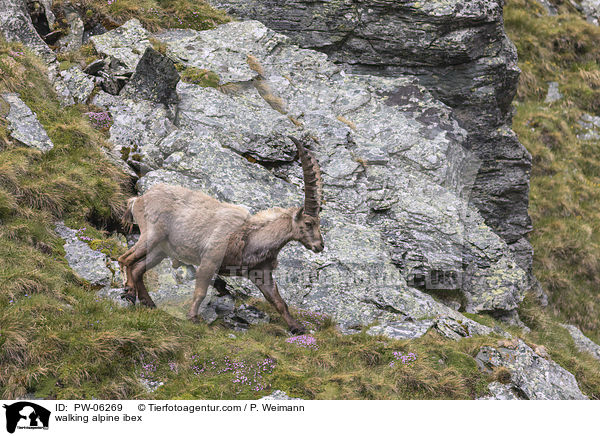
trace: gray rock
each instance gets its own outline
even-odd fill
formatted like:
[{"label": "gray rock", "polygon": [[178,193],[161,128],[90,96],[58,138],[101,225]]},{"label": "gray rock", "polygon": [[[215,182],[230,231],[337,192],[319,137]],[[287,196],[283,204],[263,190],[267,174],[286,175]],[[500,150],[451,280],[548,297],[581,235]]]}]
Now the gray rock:
[{"label": "gray rock", "polygon": [[302,398],[296,398],[288,396],[284,391],[278,390],[274,390],[270,395],[260,398],[260,400],[272,400],[276,401],[287,400],[302,400]]},{"label": "gray rock", "polygon": [[578,138],[584,140],[590,140],[594,141],[600,139],[600,117],[594,116],[586,113],[582,115],[581,119],[577,123],[582,127],[583,131],[577,135]]},{"label": "gray rock", "polygon": [[523,399],[519,396],[520,392],[512,386],[503,384],[498,382],[493,382],[487,385],[491,395],[479,398],[477,400],[520,400]]},{"label": "gray rock", "polygon": [[491,333],[492,329],[464,317],[456,317],[448,316],[437,320],[435,324],[435,328],[441,335],[450,339],[456,340],[477,335],[487,335]]},{"label": "gray rock", "polygon": [[[113,120],[113,124],[110,130],[110,141],[114,145],[113,152],[120,161],[121,153],[128,157],[128,162],[136,162],[137,154],[141,153],[145,155],[151,154],[150,150],[154,150],[161,140],[174,131],[175,127],[168,117],[168,111],[163,105],[144,101],[135,101],[130,99],[117,97],[103,92],[98,92],[92,100],[94,105],[110,110]],[[136,166],[139,168],[139,161]]]},{"label": "gray rock", "polygon": [[555,102],[559,100],[563,97],[559,90],[559,84],[556,82],[549,82],[548,85],[548,92],[546,97],[545,100],[546,103],[551,103]]},{"label": "gray rock", "polygon": [[61,74],[60,67],[58,61],[54,61],[48,65],[48,78],[53,85],[60,103],[63,106],[67,106],[75,104],[75,101],[67,85],[63,80]]},{"label": "gray rock", "polygon": [[79,49],[83,45],[84,24],[76,9],[69,5],[63,7],[63,11],[68,25],[69,25],[69,33],[63,38],[59,42],[62,51],[74,51]]},{"label": "gray rock", "polygon": [[544,399],[566,400],[577,399],[588,399],[581,392],[573,375],[548,358],[543,358],[522,341],[518,340],[513,348],[502,347],[494,348],[487,346],[482,347],[476,358],[483,370],[491,372],[494,368],[503,367],[509,370],[511,375],[510,390],[518,392],[520,397],[533,400]]},{"label": "gray rock", "polygon": [[600,13],[600,0],[579,0],[578,3],[580,9],[585,16],[587,21],[595,25],[599,25]]},{"label": "gray rock", "polygon": [[64,247],[66,254],[66,259],[76,275],[95,286],[109,286],[113,280],[114,274],[108,267],[109,259],[102,253],[91,249],[89,245],[79,239],[76,231],[67,227],[61,222],[55,224],[56,233],[65,241]]},{"label": "gray rock", "polygon": [[367,330],[367,334],[374,336],[377,335],[383,335],[391,338],[400,340],[405,339],[414,339],[423,336],[436,321],[431,319],[425,319],[427,320],[415,321],[397,321],[371,327]]},{"label": "gray rock", "polygon": [[122,96],[137,100],[143,99],[167,105],[177,103],[177,99],[176,86],[180,79],[179,75],[172,61],[149,46],[138,63],[134,74],[121,92]]},{"label": "gray rock", "polygon": [[24,0],[3,0],[0,4],[0,31],[8,41],[16,41],[21,42],[43,58],[47,62],[51,62],[55,60],[56,56],[39,35],[34,27],[30,17]]},{"label": "gray rock", "polygon": [[95,86],[95,81],[86,74],[81,71],[79,67],[73,67],[68,70],[61,71],[60,75],[63,81],[69,90],[70,93],[76,103],[86,103]]},{"label": "gray rock", "polygon": [[124,288],[112,288],[109,286],[105,286],[96,293],[99,297],[111,300],[112,302],[121,307],[128,307],[129,303],[124,299],[120,296],[127,290]]},{"label": "gray rock", "polygon": [[577,349],[582,352],[591,354],[596,359],[600,360],[600,346],[588,338],[583,334],[579,328],[573,325],[564,324],[563,327],[568,330],[573,339],[574,342]]},{"label": "gray rock", "polygon": [[536,0],[536,2],[540,4],[544,9],[548,15],[553,16],[557,16],[558,12],[555,6],[548,0]]},{"label": "gray rock", "polygon": [[110,259],[104,254],[99,251],[91,249],[89,245],[83,241],[79,239],[77,231],[66,226],[61,221],[55,224],[55,231],[64,241],[65,257],[69,265],[75,274],[82,279],[88,282],[93,286],[97,288],[96,295],[101,298],[107,299],[121,307],[125,307],[129,304],[120,297],[126,289],[123,288],[116,288],[112,286],[115,283],[119,283],[123,281],[118,263]]},{"label": "gray rock", "polygon": [[36,115],[20,98],[18,94],[14,93],[3,93],[0,96],[10,107],[9,112],[5,119],[10,123],[9,128],[11,137],[28,146],[36,148],[43,152],[51,150],[54,146],[43,127],[38,120]]},{"label": "gray rock", "polygon": [[[301,46],[325,52],[334,60],[354,72],[391,76],[414,75],[440,100],[455,109],[454,116],[467,131],[470,150],[482,161],[469,197],[488,223],[508,244],[519,242],[522,250],[518,261],[521,268],[530,273],[533,252],[525,236],[532,229],[527,210],[531,157],[509,128],[512,111],[510,104],[515,94],[519,75],[516,49],[504,32],[502,16],[503,0],[489,0],[404,3],[391,0],[317,2],[306,0],[275,2],[264,0],[210,0],[212,4],[237,17],[260,20],[275,31],[283,33]],[[240,64],[239,68],[226,65],[226,80],[249,80],[254,73]],[[188,54],[183,43],[180,48],[174,48],[172,54],[184,57]],[[402,101],[408,96],[400,95],[389,102]],[[186,56],[192,63],[198,63],[197,56]],[[219,44],[235,47],[230,40]],[[210,45],[209,35],[201,38]],[[269,42],[276,45],[282,40],[278,39]],[[218,56],[211,54],[212,59],[218,60]]]},{"label": "gray rock", "polygon": [[372,335],[383,335],[395,339],[414,339],[422,336],[433,327],[439,334],[450,339],[456,340],[477,335],[489,335],[492,331],[492,329],[475,322],[449,309],[446,314],[436,319],[426,319],[415,321],[398,321],[382,323],[381,325],[374,326],[367,330],[367,334]]},{"label": "gray rock", "polygon": [[123,71],[135,71],[137,64],[143,55],[147,47],[152,46],[148,40],[148,33],[137,19],[131,19],[121,26],[113,30],[100,35],[93,36],[90,38],[96,50],[99,54],[109,56],[115,61],[121,64]]},{"label": "gray rock", "polygon": [[[68,89],[59,77],[58,65],[54,52],[50,49],[37,32],[33,24],[24,0],[4,0],[0,5],[0,32],[7,41],[15,41],[20,42],[42,58],[48,65],[48,76],[55,89],[62,104],[66,105],[73,104],[73,99],[70,94]],[[44,6],[45,10],[49,10],[50,0],[45,0],[39,4]]]}]

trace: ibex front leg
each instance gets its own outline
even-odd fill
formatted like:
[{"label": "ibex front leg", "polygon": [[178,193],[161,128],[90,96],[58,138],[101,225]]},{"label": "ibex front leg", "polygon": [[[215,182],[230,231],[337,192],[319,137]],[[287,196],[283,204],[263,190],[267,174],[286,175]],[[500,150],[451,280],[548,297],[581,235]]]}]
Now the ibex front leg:
[{"label": "ibex front leg", "polygon": [[283,317],[290,328],[291,332],[295,334],[301,334],[305,332],[305,328],[293,318],[289,312],[288,306],[279,294],[277,285],[272,275],[272,271],[266,270],[261,270],[259,271],[250,271],[249,278],[260,290],[268,301],[272,304]]},{"label": "ibex front leg", "polygon": [[196,322],[200,322],[200,306],[206,296],[208,287],[211,283],[220,265],[221,259],[218,260],[218,264],[213,258],[204,258],[196,271],[196,278],[195,289],[192,304],[187,316],[189,320]]}]

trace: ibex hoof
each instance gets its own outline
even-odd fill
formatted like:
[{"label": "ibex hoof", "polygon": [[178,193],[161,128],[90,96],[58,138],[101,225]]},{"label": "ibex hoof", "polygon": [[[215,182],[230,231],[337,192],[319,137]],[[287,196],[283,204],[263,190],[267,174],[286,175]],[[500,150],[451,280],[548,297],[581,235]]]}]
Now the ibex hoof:
[{"label": "ibex hoof", "polygon": [[201,319],[202,318],[198,315],[193,315],[193,316],[188,314],[187,319],[192,322],[195,323],[199,323]]},{"label": "ibex hoof", "polygon": [[303,326],[299,325],[294,325],[296,326],[291,326],[290,329],[291,332],[296,335],[300,335],[306,333],[306,329]]},{"label": "ibex hoof", "polygon": [[147,307],[152,308],[156,308],[156,307],[155,303],[151,300],[147,300],[143,299],[139,301],[142,302],[140,303]]},{"label": "ibex hoof", "polygon": [[126,291],[121,294],[121,298],[128,301],[132,304],[135,305],[136,301],[136,296],[131,294],[127,291]]}]

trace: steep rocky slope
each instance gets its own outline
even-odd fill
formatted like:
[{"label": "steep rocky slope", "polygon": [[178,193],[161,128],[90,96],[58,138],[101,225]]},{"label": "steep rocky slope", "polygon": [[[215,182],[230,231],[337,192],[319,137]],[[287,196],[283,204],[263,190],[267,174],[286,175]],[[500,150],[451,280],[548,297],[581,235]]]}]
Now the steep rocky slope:
[{"label": "steep rocky slope", "polygon": [[[315,137],[313,149],[323,171],[325,187],[324,230],[327,248],[325,254],[312,256],[298,246],[285,247],[281,257],[281,288],[289,301],[298,306],[329,313],[345,325],[367,324],[376,320],[394,320],[399,315],[416,319],[439,314],[431,297],[414,289],[414,285],[435,286],[430,283],[433,271],[455,276],[454,282],[437,284],[438,288],[460,290],[464,295],[464,309],[470,312],[492,311],[514,312],[526,289],[526,277],[501,239],[494,234],[463,198],[470,190],[478,161],[465,149],[466,136],[448,109],[411,80],[346,74],[320,53],[299,49],[258,22],[227,23],[213,31],[171,30],[153,36],[167,45],[166,55],[184,67],[214,71],[229,91],[180,82],[173,89],[179,98],[175,109],[139,98],[140,92],[126,93],[127,88],[117,97],[99,91],[92,102],[114,114],[110,137],[118,152],[128,149],[133,166],[143,171],[137,187],[142,191],[160,181],[201,188],[222,200],[245,204],[254,212],[276,205],[287,207],[301,202],[301,179],[290,143],[285,140],[288,134]],[[91,40],[100,54],[116,58],[133,70],[148,44],[149,34],[135,21]],[[155,74],[138,68],[135,75]]]},{"label": "steep rocky slope", "polygon": [[272,29],[285,34],[300,46],[326,52],[332,60],[356,72],[395,77],[402,75],[415,76],[437,98],[452,108],[454,117],[467,132],[466,146],[481,162],[469,201],[480,211],[488,225],[502,237],[516,253],[518,263],[526,272],[530,270],[533,253],[525,235],[532,229],[527,211],[531,157],[510,129],[512,114],[510,105],[516,92],[519,74],[516,49],[504,32],[502,13],[504,0],[401,2],[391,0],[318,2],[303,0],[281,2],[265,0],[210,0],[213,4],[238,17],[260,20]]},{"label": "steep rocky slope", "polygon": [[[50,72],[49,77],[64,106],[79,102],[95,125],[106,133],[110,144],[104,154],[136,182],[136,191],[141,194],[154,183],[165,182],[201,189],[222,200],[242,204],[253,212],[269,207],[301,204],[302,176],[292,144],[285,139],[289,134],[305,138],[321,164],[325,181],[322,226],[327,249],[317,256],[292,243],[281,252],[278,279],[284,298],[318,328],[328,316],[332,321],[318,340],[356,343],[378,338],[409,339],[429,353],[431,348],[458,347],[468,363],[459,365],[465,383],[455,391],[481,397],[481,388],[501,371],[511,374],[501,387],[492,383],[488,388],[495,398],[585,398],[574,376],[555,362],[542,346],[516,341],[496,341],[520,334],[519,305],[528,324],[541,323],[542,315],[522,310],[532,302],[522,302],[531,284],[529,247],[523,237],[529,226],[526,211],[528,157],[506,124],[510,119],[508,107],[514,91],[514,50],[503,34],[500,6],[427,10],[429,15],[442,14],[439,25],[460,13],[479,18],[456,20],[455,34],[488,46],[490,51],[460,58],[451,33],[412,51],[421,52],[410,71],[390,62],[384,76],[365,61],[350,62],[335,55],[350,49],[342,44],[327,54],[299,47],[289,38],[256,21],[231,22],[210,30],[168,29],[152,32],[134,18],[110,31],[99,29],[86,46],[71,52],[69,59],[81,59],[81,51],[88,54],[85,61],[65,62],[65,54],[55,55],[38,36],[32,22],[16,31],[13,22],[31,20],[21,1],[13,0],[7,4],[16,20],[0,23],[6,38],[21,41],[43,56]],[[113,258],[125,246],[123,236],[93,240],[57,221],[54,229],[63,239],[65,257],[71,269],[100,295],[119,302],[118,274]],[[270,342],[268,316],[247,301],[257,301],[258,293],[243,280],[226,280],[225,287],[232,296],[223,296],[212,290],[205,304],[205,320],[212,323],[219,316],[224,324],[247,333]],[[37,146],[52,157],[51,146],[59,127],[46,132],[28,103],[32,97],[14,92],[3,94],[9,140],[20,146]],[[187,265],[175,269],[166,261],[147,277],[152,296],[169,313],[181,315],[193,289],[194,269]],[[441,85],[458,82],[457,73],[466,84],[492,77],[495,82],[482,85],[474,100],[458,102],[459,89],[444,91]],[[488,155],[483,144],[495,134],[510,139],[500,153],[512,153],[508,160]],[[446,67],[454,79],[448,82],[436,79],[437,72]],[[101,302],[126,320],[128,309]],[[503,165],[503,180],[489,166],[492,161]],[[145,386],[155,389],[165,382],[145,378]],[[517,203],[506,218],[509,191]],[[166,321],[158,315],[143,315],[159,326]],[[8,51],[3,65],[14,65],[15,52]],[[468,314],[490,314],[506,323]],[[27,122],[21,124],[14,113],[27,113]],[[423,19],[423,29],[433,32],[430,21]],[[341,339],[334,326],[353,339]],[[165,379],[181,381],[177,374],[167,374]],[[338,62],[354,64],[351,72]],[[596,392],[585,382],[585,392]],[[184,332],[196,327],[176,327]],[[166,387],[158,395],[170,395]]]}]

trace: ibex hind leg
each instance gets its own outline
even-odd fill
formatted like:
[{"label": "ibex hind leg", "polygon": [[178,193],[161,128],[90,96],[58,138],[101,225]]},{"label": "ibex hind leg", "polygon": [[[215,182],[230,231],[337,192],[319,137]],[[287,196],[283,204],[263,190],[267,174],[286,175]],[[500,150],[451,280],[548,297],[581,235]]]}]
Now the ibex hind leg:
[{"label": "ibex hind leg", "polygon": [[136,300],[136,293],[134,281],[132,277],[132,267],[126,267],[123,265],[121,265],[121,271],[125,270],[124,285],[124,289],[125,291],[121,294],[121,298],[128,301],[135,306]]},{"label": "ibex hind leg", "polygon": [[146,306],[153,308],[157,307],[148,293],[143,281],[143,276],[145,272],[157,265],[166,257],[165,253],[161,250],[156,248],[145,257],[136,262],[131,269],[131,276],[133,283],[133,288],[135,291],[140,302]]},{"label": "ibex hind leg", "polygon": [[135,282],[132,274],[132,270],[136,263],[146,256],[151,249],[152,251],[160,241],[160,239],[155,237],[149,239],[147,233],[142,233],[138,241],[121,256],[119,257],[118,261],[122,272],[125,272],[124,277],[126,280],[124,287],[126,291],[120,296],[135,305],[136,297]]}]

